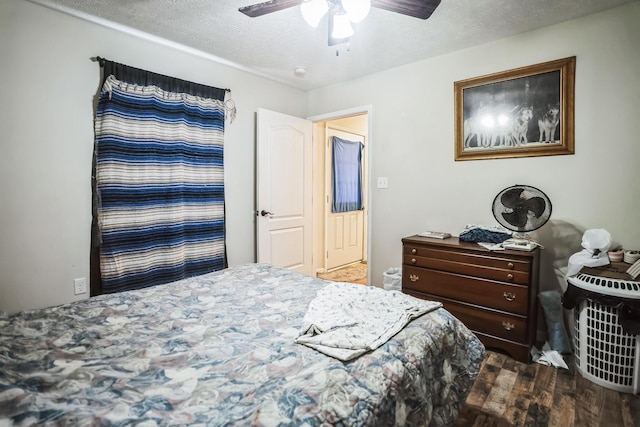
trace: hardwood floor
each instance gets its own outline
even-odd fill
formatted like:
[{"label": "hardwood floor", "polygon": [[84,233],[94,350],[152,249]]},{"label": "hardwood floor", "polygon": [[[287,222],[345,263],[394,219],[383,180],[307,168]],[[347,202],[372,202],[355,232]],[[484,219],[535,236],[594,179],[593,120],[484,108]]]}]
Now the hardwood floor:
[{"label": "hardwood floor", "polygon": [[567,360],[568,370],[533,363],[529,364],[520,363],[501,353],[487,351],[487,355],[473,388],[454,426],[493,427],[513,426],[560,427],[589,427],[593,426],[622,427],[633,427],[640,426],[640,396],[617,392],[600,386],[583,378],[576,370],[572,359]]}]

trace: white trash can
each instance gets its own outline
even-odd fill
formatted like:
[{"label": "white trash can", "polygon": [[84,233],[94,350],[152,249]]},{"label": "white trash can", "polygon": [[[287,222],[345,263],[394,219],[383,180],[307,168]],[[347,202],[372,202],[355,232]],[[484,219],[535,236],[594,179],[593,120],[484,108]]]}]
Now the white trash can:
[{"label": "white trash can", "polygon": [[402,272],[401,268],[390,268],[383,273],[383,285],[385,290],[401,290]]}]

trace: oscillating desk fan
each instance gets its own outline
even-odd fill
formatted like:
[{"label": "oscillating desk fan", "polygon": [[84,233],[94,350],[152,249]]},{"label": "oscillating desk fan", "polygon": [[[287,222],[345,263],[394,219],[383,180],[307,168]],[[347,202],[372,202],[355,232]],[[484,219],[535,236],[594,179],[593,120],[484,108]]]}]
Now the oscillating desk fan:
[{"label": "oscillating desk fan", "polygon": [[492,211],[495,218],[502,226],[516,233],[512,237],[501,244],[505,249],[531,250],[540,245],[529,238],[525,233],[536,230],[541,227],[549,220],[553,206],[546,194],[537,188],[527,185],[515,185],[501,190],[493,201]]}]

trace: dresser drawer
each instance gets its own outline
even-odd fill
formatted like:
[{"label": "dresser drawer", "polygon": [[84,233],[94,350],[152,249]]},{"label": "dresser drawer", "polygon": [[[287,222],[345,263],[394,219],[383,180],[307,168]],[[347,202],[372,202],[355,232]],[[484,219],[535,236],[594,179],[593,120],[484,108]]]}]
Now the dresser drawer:
[{"label": "dresser drawer", "polygon": [[405,265],[402,272],[402,289],[408,289],[483,306],[526,316],[528,307],[528,288],[524,286],[506,284],[499,282],[435,270],[407,266]]},{"label": "dresser drawer", "polygon": [[443,301],[443,306],[466,325],[470,329],[505,339],[525,344],[527,336],[527,323],[526,318],[520,317],[473,307],[453,302]]},{"label": "dresser drawer", "polygon": [[491,251],[475,243],[461,241],[456,237],[445,239],[432,239],[415,235],[402,238],[402,291],[420,298],[441,301],[446,309],[468,326],[488,348],[495,348],[508,353],[521,362],[530,363],[530,350],[536,339],[538,304],[537,298],[539,281],[540,247],[530,251],[507,250],[501,251]]},{"label": "dresser drawer", "polygon": [[457,318],[471,330],[508,340],[520,343],[527,343],[527,319],[524,317],[487,309],[473,305],[465,304],[439,297],[434,295],[415,293],[410,290],[406,292],[422,299],[441,301],[444,308]]},{"label": "dresser drawer", "polygon": [[434,247],[406,244],[404,247],[404,254],[453,261],[465,264],[481,264],[490,267],[507,269],[511,270],[528,272],[530,269],[530,264],[529,257],[525,257],[518,259],[512,256],[503,256],[500,251],[494,251],[488,252],[484,251],[475,253],[465,249],[455,250],[447,250]]},{"label": "dresser drawer", "polygon": [[526,261],[519,261],[511,259],[506,259],[454,252],[447,252],[426,248],[409,247],[403,256],[403,264],[462,274],[524,285],[528,284],[530,280],[530,263]]}]

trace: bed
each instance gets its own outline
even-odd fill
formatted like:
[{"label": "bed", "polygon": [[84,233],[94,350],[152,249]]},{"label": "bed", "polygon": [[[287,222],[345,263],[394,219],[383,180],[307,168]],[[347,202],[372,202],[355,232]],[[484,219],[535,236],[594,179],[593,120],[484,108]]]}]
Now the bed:
[{"label": "bed", "polygon": [[164,285],[96,297],[55,307],[0,316],[0,425],[105,425],[302,426],[341,425],[345,426],[452,425],[479,371],[485,350],[479,340],[461,323],[441,307],[415,319],[378,348],[345,363],[294,341],[301,335],[301,325],[311,301],[329,282],[265,264],[248,264]]}]

